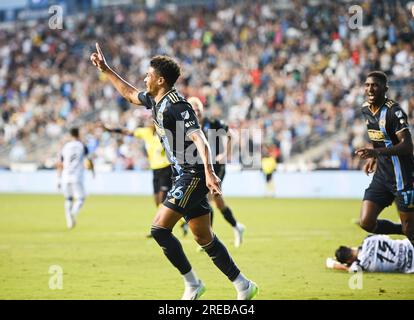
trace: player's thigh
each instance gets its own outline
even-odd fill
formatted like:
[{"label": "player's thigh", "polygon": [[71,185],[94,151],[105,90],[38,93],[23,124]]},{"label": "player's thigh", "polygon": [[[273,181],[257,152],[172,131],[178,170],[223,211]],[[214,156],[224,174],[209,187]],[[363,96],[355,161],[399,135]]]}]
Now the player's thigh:
[{"label": "player's thigh", "polygon": [[173,228],[178,221],[182,218],[182,214],[179,213],[169,208],[162,204],[158,207],[158,208],[157,212],[152,224],[155,226],[157,226],[169,229],[173,229]]},{"label": "player's thigh", "polygon": [[414,212],[407,212],[399,211],[400,218],[402,226],[403,231],[406,236],[411,240],[414,240]]},{"label": "player's thigh", "polygon": [[205,245],[209,243],[213,240],[213,233],[211,227],[210,218],[210,214],[206,214],[193,218],[188,221],[188,224],[192,232],[197,243],[201,245]]},{"label": "player's thigh", "polygon": [[361,224],[368,226],[376,223],[376,221],[378,216],[384,208],[390,206],[393,202],[395,198],[394,194],[390,191],[385,183],[382,180],[374,178],[373,180],[365,192],[361,209],[360,220]]},{"label": "player's thigh", "polygon": [[363,200],[360,215],[360,223],[363,224],[375,224],[378,217],[379,216],[383,209],[382,205],[370,200]]},{"label": "player's thigh", "polygon": [[82,182],[76,182],[78,183],[73,183],[73,196],[77,199],[81,199],[82,201],[85,197],[85,192],[84,187]]}]

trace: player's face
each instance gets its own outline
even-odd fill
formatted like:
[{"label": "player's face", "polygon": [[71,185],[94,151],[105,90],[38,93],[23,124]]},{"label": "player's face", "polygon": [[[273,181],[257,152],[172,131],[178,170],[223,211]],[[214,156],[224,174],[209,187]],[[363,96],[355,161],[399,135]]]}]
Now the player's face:
[{"label": "player's face", "polygon": [[146,90],[151,96],[155,97],[157,94],[160,88],[160,78],[161,78],[154,69],[155,68],[149,67],[148,71],[144,80],[144,82],[146,86]]},{"label": "player's face", "polygon": [[365,82],[365,92],[367,99],[368,103],[372,105],[376,105],[381,102],[384,99],[387,88],[380,80],[374,77],[368,77]]}]

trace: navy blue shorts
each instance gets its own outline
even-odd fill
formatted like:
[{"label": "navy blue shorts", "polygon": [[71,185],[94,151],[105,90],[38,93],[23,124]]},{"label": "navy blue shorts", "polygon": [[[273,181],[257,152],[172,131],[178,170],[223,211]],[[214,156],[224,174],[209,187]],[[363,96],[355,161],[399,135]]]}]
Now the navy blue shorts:
[{"label": "navy blue shorts", "polygon": [[406,188],[400,191],[396,190],[394,185],[386,182],[374,177],[369,187],[365,191],[363,200],[368,200],[374,202],[382,208],[388,207],[395,201],[398,210],[404,212],[414,212],[414,188],[406,185]]},{"label": "navy blue shorts", "polygon": [[184,219],[188,221],[194,218],[210,213],[212,209],[208,201],[207,196],[209,190],[206,185],[204,172],[193,174],[185,173],[177,178],[173,183],[172,187],[169,191],[166,198],[163,203],[167,207],[183,215]]}]

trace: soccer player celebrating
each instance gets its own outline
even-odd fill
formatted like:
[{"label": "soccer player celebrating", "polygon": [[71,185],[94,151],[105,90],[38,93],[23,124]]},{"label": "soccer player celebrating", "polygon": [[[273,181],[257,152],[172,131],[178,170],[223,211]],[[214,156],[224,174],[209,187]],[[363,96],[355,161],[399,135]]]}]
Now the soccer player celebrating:
[{"label": "soccer player celebrating", "polygon": [[76,220],[80,210],[84,203],[85,199],[85,195],[83,181],[84,163],[86,162],[87,166],[95,176],[93,163],[91,159],[85,158],[88,154],[88,149],[79,139],[79,128],[73,128],[69,130],[71,138],[69,142],[65,143],[61,152],[59,161],[57,165],[58,179],[58,189],[62,189],[65,199],[65,215],[68,229],[72,229],[76,224]]},{"label": "soccer player celebrating", "polygon": [[334,269],[348,271],[360,271],[357,269],[368,272],[387,272],[414,273],[413,257],[414,249],[413,245],[408,239],[400,240],[394,240],[385,235],[369,235],[363,242],[360,247],[356,248],[341,246],[335,251],[336,260],[332,258],[327,258],[325,267]]},{"label": "soccer player celebrating", "polygon": [[[367,99],[363,106],[362,111],[365,118],[369,136],[374,148],[363,148],[356,150],[356,154],[367,161],[364,166],[364,171],[368,174],[374,172],[373,180],[365,192],[360,217],[360,225],[364,230],[377,234],[405,234],[410,241],[414,243],[414,168],[413,145],[406,114],[397,103],[386,97],[387,88],[387,77],[383,72],[375,71],[368,74],[365,83],[365,92]],[[402,224],[396,224],[390,221],[376,219],[384,208],[392,204],[395,200]]]},{"label": "soccer player celebrating", "polygon": [[[192,107],[196,115],[202,129],[209,142],[212,153],[215,158],[214,170],[217,174],[222,184],[225,174],[225,164],[226,158],[230,151],[231,142],[231,138],[228,126],[221,121],[217,120],[211,120],[203,116],[204,107],[201,101],[198,97],[189,97],[188,101]],[[217,207],[221,212],[226,221],[233,227],[235,236],[234,243],[236,248],[240,246],[242,242],[245,226],[237,221],[234,216],[231,209],[225,204],[222,194],[216,194],[212,196]],[[223,136],[227,136],[226,150],[224,147]],[[211,224],[213,220],[213,212],[212,210],[211,219]],[[212,135],[209,135],[209,130],[213,130]]]},{"label": "soccer player celebrating", "polygon": [[[166,56],[156,56],[152,58],[144,81],[146,85],[146,91],[140,91],[124,80],[109,67],[98,44],[96,44],[97,51],[91,55],[91,61],[97,68],[103,72],[122,96],[132,103],[143,106],[152,110],[154,123],[174,172],[175,176],[175,181],[164,202],[158,209],[151,229],[151,233],[168,259],[179,271],[184,277],[185,288],[182,300],[196,300],[205,292],[205,287],[192,268],[179,241],[172,233],[172,229],[183,216],[188,223],[197,243],[203,247],[214,263],[233,283],[237,291],[237,298],[241,300],[250,300],[258,293],[258,288],[255,283],[247,279],[240,271],[232,259],[225,247],[212,231],[210,223],[210,215],[211,209],[206,196],[209,191],[214,194],[221,194],[220,185],[220,180],[214,172],[209,145],[201,130],[197,119],[191,106],[175,89],[174,85],[180,74],[180,68],[174,60]],[[196,149],[198,151],[196,159],[190,157]]]}]

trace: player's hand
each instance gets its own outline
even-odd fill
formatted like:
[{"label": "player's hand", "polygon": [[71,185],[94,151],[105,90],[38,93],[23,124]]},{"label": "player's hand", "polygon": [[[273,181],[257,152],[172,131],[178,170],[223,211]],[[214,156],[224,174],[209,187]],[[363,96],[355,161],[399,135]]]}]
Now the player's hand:
[{"label": "player's hand", "polygon": [[91,62],[92,60],[93,65],[97,67],[100,71],[104,72],[109,69],[109,65],[108,67],[106,60],[102,51],[98,43],[96,43],[96,48],[97,52],[92,53],[90,57]]},{"label": "player's hand", "polygon": [[329,257],[329,258],[326,259],[326,267],[330,269],[333,269],[336,263],[336,259],[335,261],[334,259]]},{"label": "player's hand", "polygon": [[210,191],[211,194],[216,195],[220,195],[222,194],[220,184],[221,181],[219,177],[212,171],[213,172],[206,172],[206,185]]},{"label": "player's hand", "polygon": [[377,168],[377,163],[376,158],[369,158],[365,163],[363,167],[363,171],[364,171],[366,175],[368,175],[375,172]]},{"label": "player's hand", "polygon": [[361,148],[357,150],[356,149],[355,154],[358,155],[361,159],[365,159],[374,158],[378,157],[378,153],[377,150],[370,148]]}]

